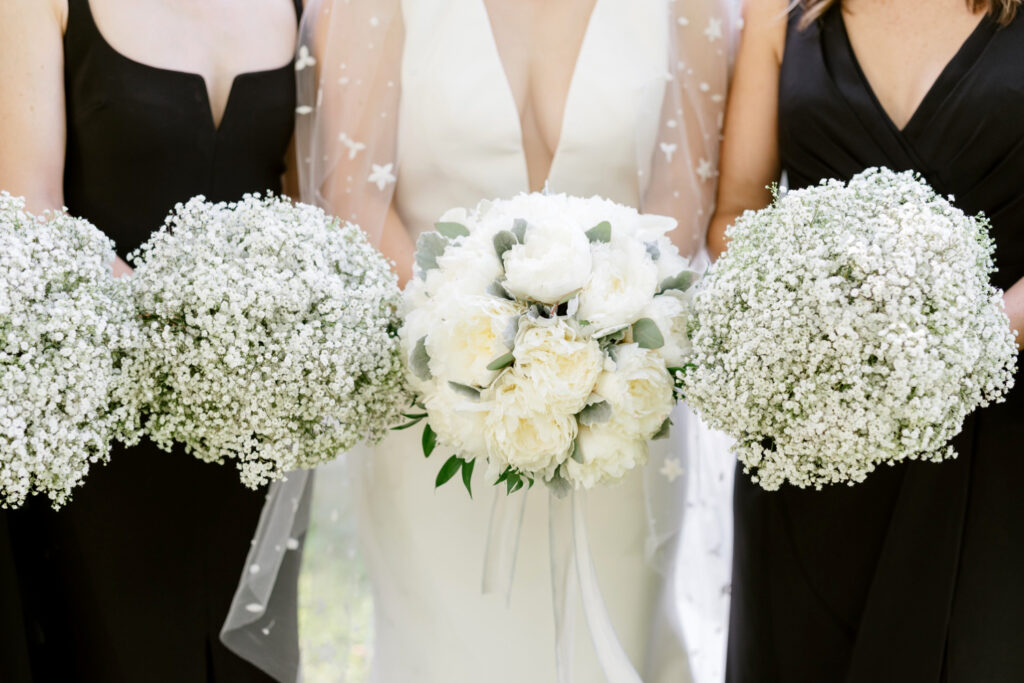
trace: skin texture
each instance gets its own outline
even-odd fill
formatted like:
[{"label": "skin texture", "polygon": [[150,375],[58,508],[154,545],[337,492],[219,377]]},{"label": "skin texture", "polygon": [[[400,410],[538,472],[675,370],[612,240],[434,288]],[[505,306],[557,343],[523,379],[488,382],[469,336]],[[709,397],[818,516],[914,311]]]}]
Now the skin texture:
[{"label": "skin texture", "polygon": [[[787,1],[783,0],[748,0],[745,10],[745,28],[737,58],[734,77],[726,114],[717,207],[708,235],[709,250],[715,259],[726,249],[725,229],[746,210],[764,208],[770,201],[769,185],[777,180],[781,172],[777,136],[778,83],[785,41]],[[904,127],[949,61],[983,17],[970,11],[963,0],[845,0],[842,4],[844,19],[858,61],[882,106],[897,126]],[[1018,281],[1004,296],[1013,329],[1024,330],[1024,280]]]},{"label": "skin texture", "polygon": [[[276,68],[290,61],[295,47],[296,21],[293,5],[289,0],[89,0],[96,23],[108,42],[125,57],[154,67],[202,74],[210,97],[212,120],[219,126],[234,78],[238,73]],[[64,206],[62,185],[66,138],[62,42],[68,14],[67,0],[4,0],[0,5],[0,25],[4,26],[4,40],[0,41],[0,82],[4,83],[4,96],[0,101],[0,188],[25,197],[30,211],[39,212]],[[115,276],[131,270],[120,258],[114,265]]]},{"label": "skin texture", "polygon": [[[541,190],[549,173],[561,134],[562,121],[571,80],[595,0],[484,0],[490,21],[490,26],[520,118],[530,189],[535,192]],[[393,204],[384,225],[381,246],[383,253],[395,262],[402,287],[411,278],[415,247]]]}]

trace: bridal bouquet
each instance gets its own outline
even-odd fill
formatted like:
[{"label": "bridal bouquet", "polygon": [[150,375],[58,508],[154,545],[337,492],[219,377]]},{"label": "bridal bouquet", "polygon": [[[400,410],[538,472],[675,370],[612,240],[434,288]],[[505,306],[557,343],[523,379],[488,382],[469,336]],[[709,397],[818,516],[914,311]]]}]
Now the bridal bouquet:
[{"label": "bridal bouquet", "polygon": [[362,439],[380,439],[409,402],[396,334],[400,293],[387,261],[371,246],[358,226],[340,223],[315,207],[251,194],[236,204],[210,203],[199,197],[176,207],[165,226],[131,257],[138,264],[131,280],[131,297],[143,321],[140,346],[128,365],[144,399],[145,431],[163,449],[178,441],[203,461],[236,460],[244,483],[254,488],[295,468],[309,468],[335,457]]},{"label": "bridal bouquet", "polygon": [[998,291],[988,283],[994,267],[987,220],[967,216],[912,174],[871,168],[844,184],[834,180],[787,194],[762,211],[745,213],[729,231],[730,247],[711,270],[696,298],[692,322],[693,366],[685,376],[686,398],[711,425],[734,436],[739,459],[764,489],[773,490],[785,482],[801,487],[860,482],[879,464],[914,459],[936,461],[956,455],[948,441],[959,432],[968,413],[1000,399],[1012,384],[1017,347]]},{"label": "bridal bouquet", "polygon": [[134,440],[137,417],[133,409],[130,389],[124,384],[120,368],[121,356],[133,342],[135,326],[129,305],[110,269],[115,256],[111,241],[90,223],[58,211],[39,218],[25,211],[24,200],[0,192],[0,507],[18,507],[33,492],[47,495],[56,509],[66,503],[93,463],[107,461],[112,439]]},{"label": "bridal bouquet", "polygon": [[438,487],[460,472],[468,490],[476,459],[486,458],[489,480],[512,492],[539,479],[555,489],[589,488],[618,479],[647,460],[647,440],[667,434],[675,389],[674,370],[683,364],[687,355],[688,290],[697,277],[666,236],[676,223],[670,218],[643,215],[605,199],[533,194],[502,201],[482,202],[475,210],[455,209],[443,216],[436,229],[419,237],[416,256],[417,276],[405,289],[405,321],[400,334],[411,383],[420,395],[423,413],[412,417],[428,420],[422,443],[427,456],[438,444],[454,452],[441,469],[436,482]]}]

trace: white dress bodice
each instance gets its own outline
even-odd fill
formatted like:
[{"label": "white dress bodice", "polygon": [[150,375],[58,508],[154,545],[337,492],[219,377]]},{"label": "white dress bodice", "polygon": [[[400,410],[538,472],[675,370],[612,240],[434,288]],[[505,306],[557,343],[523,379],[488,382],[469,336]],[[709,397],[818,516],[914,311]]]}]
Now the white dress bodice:
[{"label": "white dress bodice", "polygon": [[[423,458],[419,428],[393,433],[364,464],[358,496],[360,538],[375,593],[375,642],[373,680],[382,683],[540,683],[555,682],[554,627],[548,543],[548,495],[540,486],[529,492],[511,596],[480,593],[482,568],[494,491],[484,482],[484,467],[476,468],[473,500],[457,482],[434,491],[433,480],[447,453]],[[528,178],[517,109],[499,56],[483,0],[404,0],[405,43],[398,129],[398,166],[394,205],[413,237],[428,229],[448,209],[528,191]],[[597,194],[637,207],[643,191],[645,169],[638,159],[650,159],[659,123],[668,54],[668,17],[663,0],[596,0],[567,97],[561,134],[548,179],[551,190],[587,196]],[[620,485],[590,493],[588,515],[592,550],[600,582],[615,629],[638,671],[644,672],[660,581],[644,556],[647,525],[642,475],[637,471]],[[597,683],[603,680],[581,613],[576,618],[574,682]],[[646,683],[687,681],[685,660],[644,675]]]}]

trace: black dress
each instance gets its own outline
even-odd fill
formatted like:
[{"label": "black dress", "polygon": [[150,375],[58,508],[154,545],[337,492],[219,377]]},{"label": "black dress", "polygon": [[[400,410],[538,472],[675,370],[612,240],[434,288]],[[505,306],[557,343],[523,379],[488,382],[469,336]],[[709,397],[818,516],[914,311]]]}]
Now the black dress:
[{"label": "black dress", "polygon": [[[727,680],[733,683],[1019,683],[1024,680],[1024,452],[1021,442],[1024,387],[1017,386],[1007,401],[974,414],[954,442],[959,458],[942,464],[914,463],[879,469],[856,487],[837,486],[818,492],[790,487],[771,493],[760,490],[740,471],[736,476],[734,579]],[[1007,289],[1024,275],[1024,17],[1003,28],[986,18],[952,59],[905,128],[899,131],[876,99],[858,65],[838,8],[831,9],[818,24],[800,31],[796,14],[790,18],[779,89],[779,139],[782,164],[794,189],[817,183],[822,178],[848,179],[868,166],[918,170],[942,194],[954,194],[956,203],[968,213],[983,211],[992,219],[997,251],[996,285]]]},{"label": "black dress", "polygon": [[[54,513],[42,499],[7,515],[25,619],[31,678],[24,671],[3,680],[122,683],[180,683],[269,681],[265,675],[224,648],[218,640],[266,495],[243,487],[233,465],[204,464],[180,449],[167,454],[146,440],[136,448],[114,448],[109,465],[94,467],[70,504]],[[295,115],[294,64],[238,76],[234,81],[221,125],[215,128],[204,79],[198,75],[146,66],[119,54],[99,33],[87,0],[71,0],[64,43],[67,138],[64,191],[69,211],[92,221],[114,239],[122,257],[145,241],[175,204],[200,193],[212,200],[237,200],[246,192],[278,192]],[[5,578],[4,562],[0,562],[0,580]]]}]

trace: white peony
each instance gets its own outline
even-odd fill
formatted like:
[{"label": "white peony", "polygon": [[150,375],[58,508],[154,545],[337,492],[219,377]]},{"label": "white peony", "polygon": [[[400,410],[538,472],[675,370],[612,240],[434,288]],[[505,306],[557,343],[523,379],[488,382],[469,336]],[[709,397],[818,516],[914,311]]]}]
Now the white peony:
[{"label": "white peony", "polygon": [[669,290],[663,294],[654,297],[642,313],[640,317],[651,319],[657,326],[664,340],[664,346],[654,350],[664,361],[667,367],[681,367],[685,362],[691,350],[691,346],[687,331],[691,306],[690,290],[685,293],[674,290]]},{"label": "white peony", "polygon": [[444,299],[438,302],[431,312],[435,317],[426,340],[430,371],[433,376],[475,387],[485,387],[494,380],[497,372],[486,369],[495,359],[509,352],[514,332],[515,318],[524,312],[524,307],[514,302],[489,296],[474,296],[470,295]]},{"label": "white peony", "polygon": [[504,374],[495,387],[484,427],[484,435],[488,456],[498,472],[509,466],[523,474],[549,480],[558,468],[571,454],[578,431],[578,423],[575,416],[547,409],[532,391],[535,387],[513,370]]},{"label": "white peony", "polygon": [[503,286],[517,298],[549,304],[555,304],[583,288],[591,277],[592,266],[591,245],[585,233],[575,222],[567,220],[540,224],[531,224],[525,234],[525,243],[513,246],[503,256],[506,278]]},{"label": "white peony", "polygon": [[523,386],[535,400],[534,406],[573,415],[583,409],[594,388],[605,362],[605,356],[597,342],[583,337],[561,320],[542,320],[535,323],[522,325],[516,340],[514,355],[517,373]]},{"label": "white peony", "polygon": [[613,242],[593,244],[593,267],[590,279],[580,296],[578,315],[580,319],[588,322],[595,336],[631,324],[641,317],[641,313],[655,294],[658,286],[658,269],[643,243],[626,238],[616,239],[613,231]]},{"label": "white peony", "polygon": [[670,414],[674,401],[673,395],[674,381],[667,371],[663,359],[654,351],[641,348],[635,344],[624,344],[616,349],[615,371],[603,373],[598,381],[595,393],[612,406],[612,413],[609,426],[613,426],[623,434],[646,440],[656,434]]},{"label": "white peony", "polygon": [[579,460],[572,458],[566,461],[563,473],[575,489],[589,489],[598,485],[614,483],[619,480],[634,468],[646,464],[648,457],[648,446],[646,440],[624,434],[613,426],[603,425],[596,425],[592,427],[581,427],[579,431]]},{"label": "white peony", "polygon": [[465,459],[486,456],[486,445],[483,437],[485,419],[488,407],[486,403],[472,400],[454,391],[447,384],[437,384],[434,389],[425,393],[422,400],[424,406],[431,416],[430,425],[437,436],[437,441],[440,446],[450,449],[453,453]]}]

